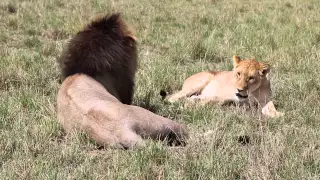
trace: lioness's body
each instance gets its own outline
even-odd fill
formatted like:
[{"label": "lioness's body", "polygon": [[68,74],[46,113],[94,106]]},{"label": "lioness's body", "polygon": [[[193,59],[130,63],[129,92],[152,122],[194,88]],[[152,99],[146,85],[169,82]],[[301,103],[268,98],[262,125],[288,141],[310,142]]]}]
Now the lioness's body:
[{"label": "lioness's body", "polygon": [[180,91],[168,97],[168,102],[174,102],[181,98],[185,97],[189,100],[194,101],[199,99],[201,103],[216,102],[222,103],[233,102],[250,105],[257,104],[262,108],[263,114],[273,117],[282,114],[275,110],[274,106],[271,100],[271,91],[270,82],[267,76],[269,69],[268,65],[252,60],[240,60],[240,58],[235,56],[234,59],[234,71],[206,71],[195,74],[186,79]]},{"label": "lioness's body", "polygon": [[84,30],[79,32],[69,43],[59,60],[63,73],[64,80],[58,93],[57,100],[57,108],[58,118],[64,129],[68,133],[75,131],[83,131],[87,133],[89,137],[101,145],[118,148],[130,148],[143,145],[143,138],[148,138],[164,140],[166,138],[171,142],[175,142],[179,144],[183,143],[187,135],[183,125],[166,118],[160,116],[140,107],[130,105],[132,100],[134,85],[134,77],[137,64],[135,39],[122,21],[118,14],[103,17],[89,24]]}]

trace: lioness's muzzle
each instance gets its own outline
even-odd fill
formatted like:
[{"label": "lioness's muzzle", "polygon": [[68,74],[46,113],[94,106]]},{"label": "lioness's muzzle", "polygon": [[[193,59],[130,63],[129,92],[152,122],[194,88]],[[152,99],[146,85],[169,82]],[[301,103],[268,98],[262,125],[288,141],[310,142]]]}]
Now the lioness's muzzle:
[{"label": "lioness's muzzle", "polygon": [[248,98],[248,95],[241,95],[240,93],[236,93],[236,96],[240,98]]}]

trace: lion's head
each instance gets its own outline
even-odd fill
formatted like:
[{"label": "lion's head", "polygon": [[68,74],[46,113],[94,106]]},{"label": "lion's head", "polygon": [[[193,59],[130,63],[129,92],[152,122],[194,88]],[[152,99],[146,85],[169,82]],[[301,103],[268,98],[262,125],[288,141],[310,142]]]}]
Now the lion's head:
[{"label": "lion's head", "polygon": [[259,62],[254,59],[248,59],[242,60],[237,56],[233,56],[234,65],[233,73],[234,71],[235,84],[237,91],[236,95],[240,98],[247,98],[249,93],[253,92],[259,88],[261,84],[261,81],[265,79],[270,70],[270,65]]}]

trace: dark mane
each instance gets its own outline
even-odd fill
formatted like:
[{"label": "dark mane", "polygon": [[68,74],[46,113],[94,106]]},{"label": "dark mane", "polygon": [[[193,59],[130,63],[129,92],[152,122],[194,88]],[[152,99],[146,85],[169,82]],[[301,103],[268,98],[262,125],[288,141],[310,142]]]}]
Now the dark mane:
[{"label": "dark mane", "polygon": [[[120,85],[114,84],[117,94],[112,94],[116,97],[123,103],[130,104],[132,99],[134,81],[134,77],[137,65],[137,60],[136,43],[135,38],[129,29],[121,18],[119,13],[103,16],[98,18],[85,27],[82,31],[78,32],[69,42],[66,46],[59,59],[58,62],[62,71],[62,81],[69,76],[79,73],[86,74],[94,78],[97,76],[102,76],[107,75],[113,77],[113,81],[110,83],[121,82]],[[124,93],[122,89],[126,89]]]}]

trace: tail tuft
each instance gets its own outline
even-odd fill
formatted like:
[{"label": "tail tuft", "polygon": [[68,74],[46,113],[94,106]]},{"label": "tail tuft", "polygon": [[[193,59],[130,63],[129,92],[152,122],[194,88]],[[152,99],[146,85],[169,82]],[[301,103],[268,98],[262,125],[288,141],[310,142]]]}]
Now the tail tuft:
[{"label": "tail tuft", "polygon": [[168,93],[164,90],[160,90],[160,95],[162,98],[163,101],[166,97]]}]

